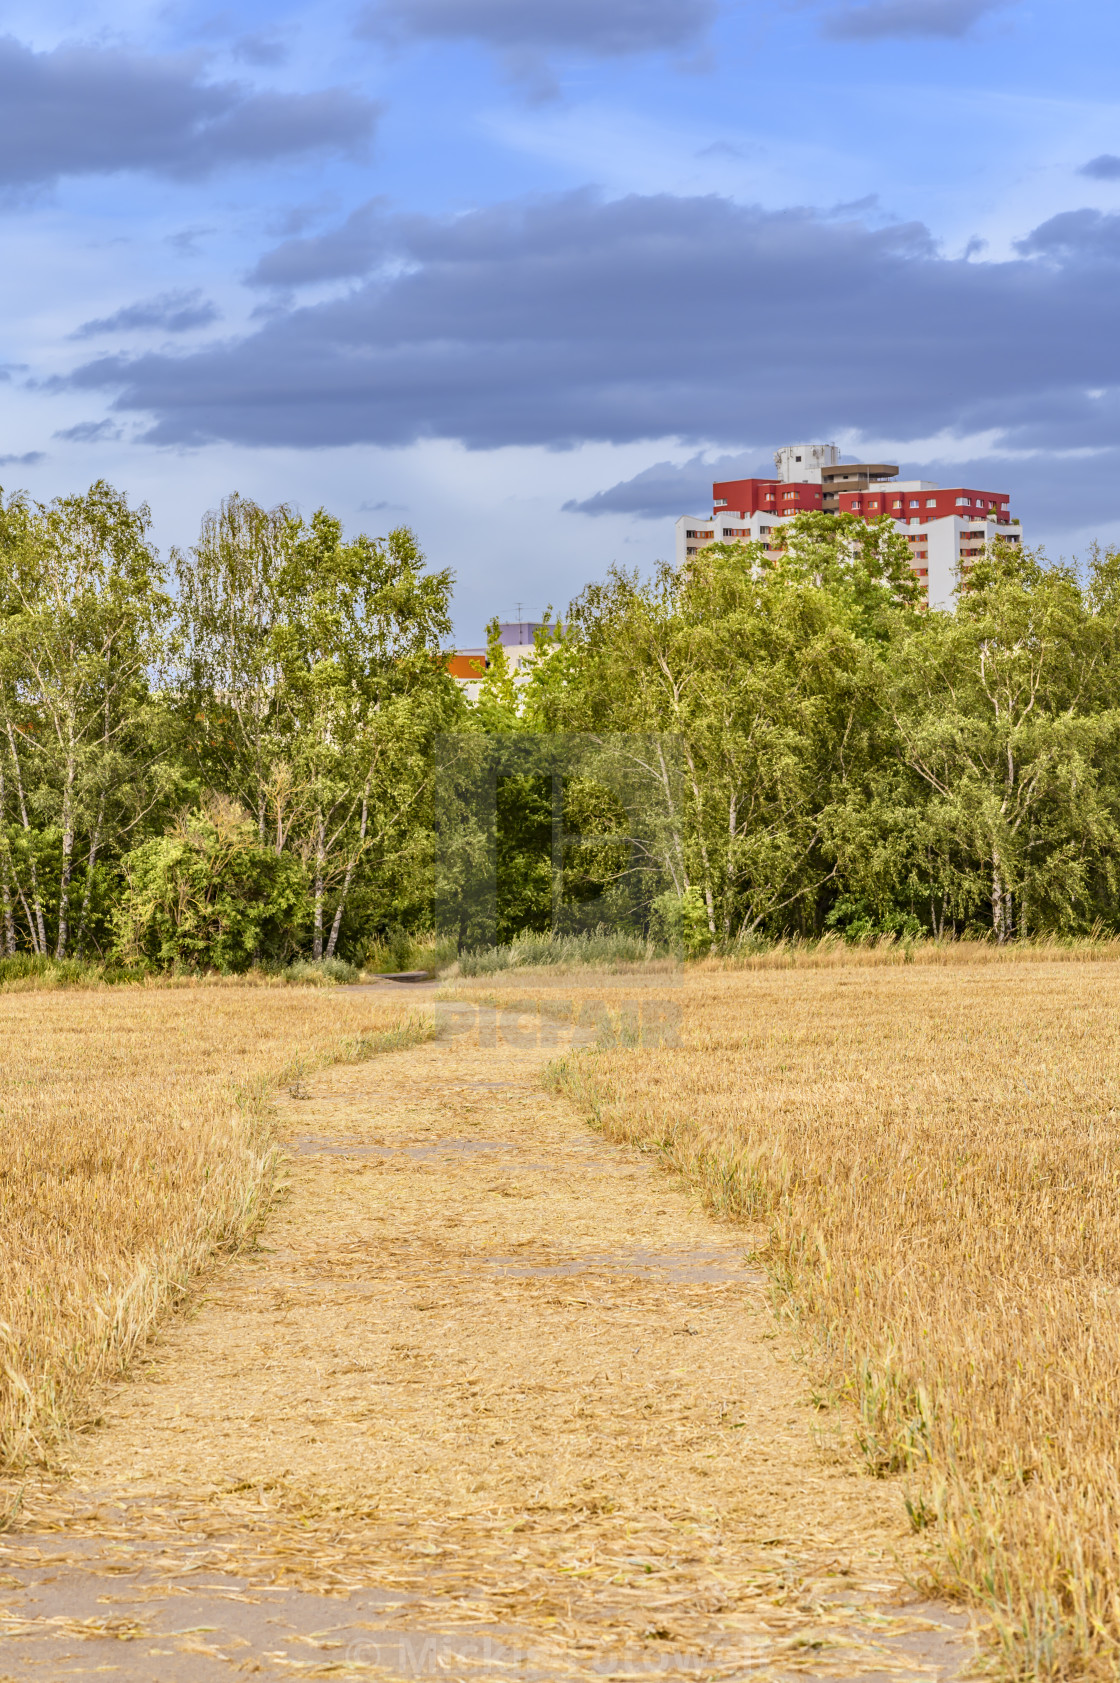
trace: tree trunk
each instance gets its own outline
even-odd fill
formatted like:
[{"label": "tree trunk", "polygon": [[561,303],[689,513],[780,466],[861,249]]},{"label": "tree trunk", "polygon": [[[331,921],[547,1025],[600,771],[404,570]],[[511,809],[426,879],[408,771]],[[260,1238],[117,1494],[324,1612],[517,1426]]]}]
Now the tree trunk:
[{"label": "tree trunk", "polygon": [[348,864],[335,912],[325,955],[329,958],[334,957],[343,912],[356,863],[365,842],[368,823],[368,782],[363,797],[358,849]]},{"label": "tree trunk", "polygon": [[710,861],[706,842],[703,831],[703,799],[690,749],[686,746],[685,750],[696,809],[696,820],[697,838],[703,871],[703,893],[707,914],[708,926],[713,949],[717,938],[717,933]]},{"label": "tree trunk", "polygon": [[993,930],[998,945],[1005,944],[1011,932],[1012,906],[1012,896],[1003,881],[998,854],[993,861],[991,897]]},{"label": "tree trunk", "polygon": [[67,780],[64,793],[62,819],[62,853],[58,921],[58,933],[55,955],[56,960],[62,960],[66,955],[69,932],[69,905],[74,843],[73,800],[74,767],[72,761],[67,770]]},{"label": "tree trunk", "polygon": [[7,722],[7,732],[13,760],[22,827],[28,838],[29,862],[32,896],[32,904],[30,908],[24,903],[33,950],[40,955],[46,955],[47,945],[44,919],[37,877],[37,871],[31,834],[14,735],[10,721]]},{"label": "tree trunk", "polygon": [[4,928],[5,956],[14,956],[16,949],[16,939],[9,879],[6,849],[0,861],[0,894],[2,894]]},{"label": "tree trunk", "polygon": [[313,958],[317,961],[323,958],[323,913],[325,858],[325,833],[324,822],[320,814],[317,825],[316,840],[316,862],[314,894],[313,949]]},{"label": "tree trunk", "polygon": [[9,874],[9,863],[6,832],[6,793],[3,769],[0,765],[0,890],[3,905],[5,952],[7,956],[14,956],[16,949],[16,940],[11,898]]},{"label": "tree trunk", "polygon": [[105,804],[105,796],[103,792],[89,850],[81,911],[75,945],[75,958],[82,958],[88,913],[90,904],[94,870],[97,858]]}]

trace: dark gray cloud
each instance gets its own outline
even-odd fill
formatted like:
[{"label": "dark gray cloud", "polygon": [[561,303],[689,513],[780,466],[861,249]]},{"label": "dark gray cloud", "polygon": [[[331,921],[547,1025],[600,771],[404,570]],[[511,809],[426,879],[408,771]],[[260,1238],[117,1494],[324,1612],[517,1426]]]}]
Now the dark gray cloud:
[{"label": "dark gray cloud", "polygon": [[0,467],[17,466],[33,466],[46,459],[43,451],[30,451],[20,454],[8,454],[0,455]]},{"label": "dark gray cloud", "polygon": [[157,329],[173,333],[179,333],[207,326],[219,319],[219,311],[211,301],[204,298],[199,289],[171,291],[124,306],[107,317],[91,319],[80,325],[69,337],[79,340],[111,333]]},{"label": "dark gray cloud", "polygon": [[319,236],[289,239],[263,256],[247,278],[249,284],[289,288],[330,280],[359,276],[367,274],[387,248],[387,234],[382,201],[375,199],[356,209],[339,227]]},{"label": "dark gray cloud", "polygon": [[714,0],[372,0],[359,15],[358,32],[365,37],[396,43],[412,40],[473,40],[513,55],[562,52],[608,58],[660,50],[678,50],[696,45],[717,12]]},{"label": "dark gray cloud", "polygon": [[378,109],[368,100],[341,87],[300,94],[253,91],[235,82],[204,81],[202,60],[195,55],[162,56],[140,55],[113,48],[69,45],[38,53],[9,36],[0,38],[0,188],[25,189],[68,176],[140,170],[171,178],[198,178],[226,165],[268,161],[321,150],[357,153],[372,135]]},{"label": "dark gray cloud", "polygon": [[1011,448],[1100,445],[1120,436],[1120,338],[1114,329],[1120,268],[1107,219],[1077,211],[1060,241],[1052,219],[1024,241],[1024,254],[1000,262],[945,258],[920,224],[877,226],[800,211],[769,212],[710,197],[636,196],[606,203],[587,191],[538,202],[499,205],[459,217],[378,218],[375,273],[336,299],[275,312],[252,333],[192,352],[105,356],[76,369],[68,384],[113,393],[117,412],[152,415],[148,439],[165,444],[222,439],[256,445],[404,444],[423,437],[454,437],[473,447],[675,438],[742,449],[745,440],[833,434],[850,427],[899,439],[993,428]]},{"label": "dark gray cloud", "polygon": [[1120,156],[1105,153],[1099,155],[1082,165],[1077,173],[1091,178],[1103,180],[1120,180]]},{"label": "dark gray cloud", "polygon": [[1058,214],[1041,224],[1022,240],[1016,242],[1016,249],[1025,255],[1041,255],[1065,262],[1070,260],[1115,262],[1120,256],[1120,216],[1086,208]]},{"label": "dark gray cloud", "polygon": [[840,40],[868,40],[890,38],[962,38],[984,17],[1008,4],[1013,0],[873,0],[868,4],[841,7],[823,18],[822,30],[827,37]]},{"label": "dark gray cloud", "polygon": [[78,423],[54,433],[54,438],[73,443],[88,443],[118,440],[122,435],[122,427],[107,418],[99,421],[90,421]]},{"label": "dark gray cloud", "polygon": [[711,505],[712,481],[757,476],[764,477],[773,473],[773,463],[749,453],[738,453],[709,459],[701,451],[683,464],[659,461],[630,478],[583,500],[570,500],[562,505],[564,511],[596,516],[619,514],[651,519],[679,516],[682,512],[700,512]]}]

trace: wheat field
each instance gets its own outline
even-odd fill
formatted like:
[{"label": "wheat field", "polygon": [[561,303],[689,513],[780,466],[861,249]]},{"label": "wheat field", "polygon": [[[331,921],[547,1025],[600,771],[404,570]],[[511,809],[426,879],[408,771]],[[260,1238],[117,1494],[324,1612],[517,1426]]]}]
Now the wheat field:
[{"label": "wheat field", "polygon": [[555,1079],[587,1108],[608,1138],[636,1143],[684,1173],[726,1219],[764,1227],[762,1253],[783,1311],[799,1318],[824,1421],[847,1421],[872,1473],[903,1472],[910,1523],[936,1545],[936,1589],[984,1606],[1003,1667],[1020,1676],[1118,1676],[1120,1666],[1120,965],[1111,952],[1004,953],[962,947],[916,953],[776,954],[735,970],[715,963],[672,976],[522,975],[469,990],[604,1024],[605,1049],[560,1059]]},{"label": "wheat field", "polygon": [[270,1095],[278,1084],[328,1062],[366,1057],[384,1045],[406,1044],[430,1033],[430,1018],[397,1001],[339,995],[330,989],[229,986],[0,993],[0,1387],[0,1469],[50,1464],[69,1432],[95,1419],[100,1385],[127,1365],[160,1317],[218,1252],[235,1247],[251,1234],[269,1199],[274,1177]]}]

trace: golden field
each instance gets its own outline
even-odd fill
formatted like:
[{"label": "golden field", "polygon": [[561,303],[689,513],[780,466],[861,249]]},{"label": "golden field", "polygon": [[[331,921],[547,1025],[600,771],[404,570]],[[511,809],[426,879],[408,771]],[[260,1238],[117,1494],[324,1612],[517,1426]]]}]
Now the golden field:
[{"label": "golden field", "polygon": [[318,989],[229,986],[4,992],[0,1000],[0,1369],[0,1468],[50,1462],[68,1430],[95,1414],[99,1384],[121,1370],[164,1312],[217,1252],[237,1246],[251,1233],[270,1197],[275,1165],[268,1098],[277,1085],[325,1063],[367,1056],[381,1047],[425,1037],[430,1020],[399,1002]]},{"label": "golden field", "polygon": [[[1120,965],[1111,951],[1003,952],[963,947],[873,953],[774,954],[737,970],[713,964],[673,975],[511,974],[456,992],[537,1003],[545,1013],[603,1018],[616,1044],[562,1058],[555,1079],[590,1110],[608,1138],[636,1143],[686,1175],[727,1219],[754,1225],[780,1302],[801,1321],[823,1421],[847,1419],[873,1472],[904,1471],[911,1522],[936,1543],[937,1589],[984,1605],[1007,1667],[1019,1676],[1117,1676],[1120,1667]],[[658,1034],[680,1005],[679,1043],[640,1045],[635,1012]]]}]

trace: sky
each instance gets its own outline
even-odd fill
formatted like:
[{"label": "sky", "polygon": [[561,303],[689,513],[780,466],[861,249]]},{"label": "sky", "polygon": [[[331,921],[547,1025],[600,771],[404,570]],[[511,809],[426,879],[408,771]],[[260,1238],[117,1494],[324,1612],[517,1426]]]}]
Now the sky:
[{"label": "sky", "polygon": [[160,547],[193,543],[202,514],[229,492],[337,513],[350,533],[411,525],[433,565],[453,568],[457,640],[477,645],[487,618],[537,618],[616,564],[644,573],[672,554],[674,517],[710,508],[711,479],[771,470],[773,449],[786,442],[836,442],[848,458],[897,461],[906,474],[1009,493],[1027,539],[1065,557],[1120,538],[1120,7],[1088,0],[274,0],[40,0],[6,5],[0,25],[0,289],[0,483],[46,501],[103,477],[150,506]]}]

